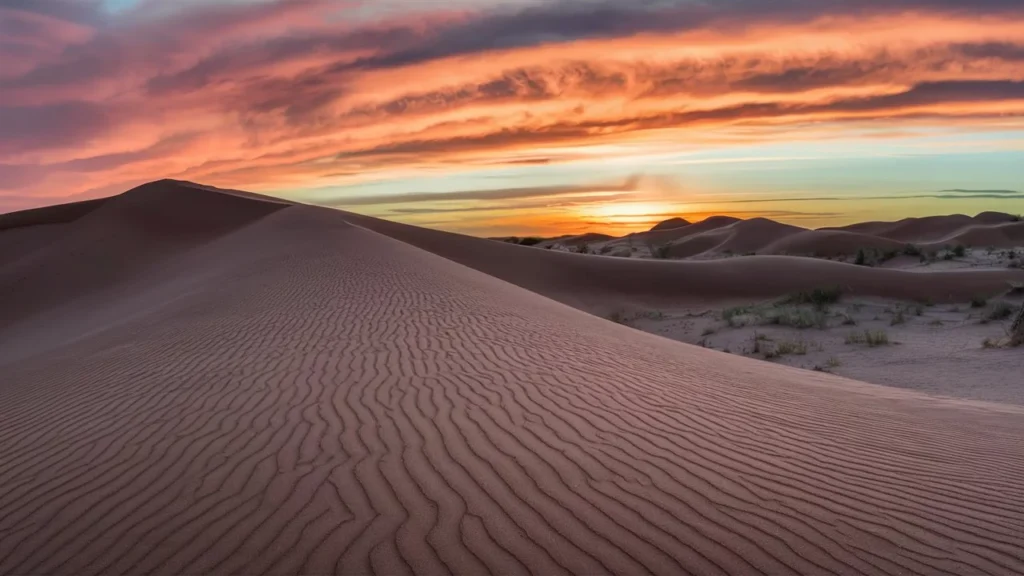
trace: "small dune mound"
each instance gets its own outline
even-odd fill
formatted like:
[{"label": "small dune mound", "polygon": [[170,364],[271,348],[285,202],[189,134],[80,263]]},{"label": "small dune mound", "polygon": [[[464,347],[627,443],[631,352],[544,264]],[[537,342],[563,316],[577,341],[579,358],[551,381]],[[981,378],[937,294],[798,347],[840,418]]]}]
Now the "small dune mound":
[{"label": "small dune mound", "polygon": [[825,228],[835,230],[842,230],[872,235],[908,243],[919,243],[924,244],[941,241],[954,235],[963,229],[978,224],[973,218],[960,214],[953,215],[934,216],[904,219],[896,222],[869,222],[843,227]]},{"label": "small dune mound", "polygon": [[860,249],[868,249],[881,251],[898,250],[902,249],[906,244],[895,240],[864,234],[839,230],[807,230],[790,235],[770,244],[758,253],[798,255],[822,257],[833,257],[856,254]]},{"label": "small dune mound", "polygon": [[707,224],[707,230],[676,241],[670,245],[669,253],[672,258],[686,258],[722,254],[751,254],[758,253],[771,244],[781,239],[806,230],[802,228],[780,223],[764,218],[756,218],[748,220],[729,220],[723,217]]},{"label": "small dune mound", "polygon": [[659,246],[692,236],[727,226],[740,221],[740,219],[726,216],[714,216],[696,223],[680,227],[639,233],[631,235],[613,242],[617,243],[627,241],[643,244],[647,243]]},{"label": "small dune mound", "polygon": [[691,225],[691,223],[685,219],[680,217],[675,217],[661,222],[652,227],[649,231],[658,231],[675,229]]},{"label": "small dune mound", "polygon": [[595,243],[605,242],[614,239],[614,237],[609,235],[598,233],[585,233],[585,234],[563,237],[553,241],[550,243],[561,244],[567,246],[580,246]]},{"label": "small dune mound", "polygon": [[991,225],[996,224],[1001,224],[1020,221],[1018,216],[1017,216],[1006,213],[990,211],[986,211],[978,214],[974,218],[978,223]]},{"label": "small dune mound", "polygon": [[717,250],[724,252],[729,252],[737,254],[758,253],[771,244],[789,236],[805,231],[806,229],[791,225],[781,223],[765,218],[754,218],[754,219],[739,221],[727,228],[732,230],[732,234]]},{"label": "small dune mound", "polygon": [[955,234],[929,246],[933,248],[951,245],[978,246],[987,246],[1003,248],[1020,246],[1024,241],[1024,222],[1008,222],[1003,224],[993,225],[972,226],[961,230]]}]

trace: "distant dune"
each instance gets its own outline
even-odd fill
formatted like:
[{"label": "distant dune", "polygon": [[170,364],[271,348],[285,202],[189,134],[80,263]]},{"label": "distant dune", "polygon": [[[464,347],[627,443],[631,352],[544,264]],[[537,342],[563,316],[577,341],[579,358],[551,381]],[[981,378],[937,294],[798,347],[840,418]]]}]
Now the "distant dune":
[{"label": "distant dune", "polygon": [[786,255],[831,258],[853,257],[862,251],[879,254],[907,252],[913,254],[926,252],[933,255],[959,246],[992,249],[1024,247],[1024,223],[1017,216],[994,212],[985,212],[973,217],[959,215],[910,218],[894,222],[869,222],[840,227],[811,230],[762,218],[745,220],[724,216],[714,216],[692,224],[681,218],[673,218],[655,225],[650,231],[630,234],[619,238],[593,233],[543,240],[536,244],[543,248],[553,247],[620,257],[647,256],[657,251],[658,255],[673,259],[704,259],[738,255]]},{"label": "distant dune", "polygon": [[956,215],[910,218],[894,222],[871,222],[830,229],[847,231],[889,239],[905,243],[912,243],[935,248],[958,243],[970,246],[983,246],[1006,247],[1018,245],[1024,238],[1024,225],[1016,216],[993,212],[984,212],[973,218],[965,215]]},{"label": "distant dune", "polygon": [[760,248],[757,252],[765,254],[781,254],[812,255],[830,257],[855,254],[861,249],[882,251],[899,250],[905,247],[906,243],[882,237],[841,230],[803,230],[787,235]]},{"label": "distant dune", "polygon": [[691,224],[688,220],[678,217],[674,217],[657,224],[650,229],[651,232],[657,231],[675,229],[687,226]]},{"label": "distant dune", "polygon": [[[549,299],[591,310],[615,298],[683,300],[761,297],[832,283],[866,294],[955,300],[998,287],[1022,271],[911,273],[796,257],[760,256],[703,262],[652,261],[579,255],[478,239],[178,182],[161,180],[84,210],[59,208],[6,218],[23,223],[0,231],[0,247],[13,237],[25,251],[3,251],[0,275],[0,574],[380,573],[625,574],[1024,574],[1024,408],[940,398],[739,358],[632,330]],[[777,227],[757,222],[735,231],[775,243]]]},{"label": "distant dune", "polygon": [[[839,285],[851,294],[939,302],[964,302],[975,296],[1005,292],[1009,280],[1024,279],[1024,272],[1017,270],[979,270],[936,272],[916,272],[864,267],[831,261],[785,256],[759,256],[701,261],[659,261],[578,255],[551,250],[541,250],[475,238],[346,213],[346,220],[445,257],[490,275],[587,311],[603,313],[626,302],[657,306],[719,302],[728,300],[770,298],[817,287]],[[786,226],[769,222],[740,221],[754,224],[713,239],[720,246],[732,246],[738,251],[746,246],[738,241],[727,243],[735,234],[743,241],[791,232]]]}]

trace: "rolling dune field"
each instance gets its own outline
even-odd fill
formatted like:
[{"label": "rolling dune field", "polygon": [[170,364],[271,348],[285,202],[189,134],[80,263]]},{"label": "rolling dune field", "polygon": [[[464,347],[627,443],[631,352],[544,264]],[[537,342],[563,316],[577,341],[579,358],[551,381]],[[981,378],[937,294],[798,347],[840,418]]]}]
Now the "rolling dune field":
[{"label": "rolling dune field", "polygon": [[[310,206],[294,205],[163,180],[128,192],[71,219],[48,223],[44,215],[0,232],[0,244],[15,234],[25,251],[0,251],[0,574],[443,574],[684,574],[1020,574],[1024,566],[1024,407],[940,398],[732,356],[646,334],[588,314],[616,298],[689,301],[783,293],[834,279],[859,292],[954,297],[1000,287],[1020,270],[911,273],[775,255],[707,262],[654,262],[557,253],[419,229]],[[25,234],[38,226],[60,226],[59,234]]]}]

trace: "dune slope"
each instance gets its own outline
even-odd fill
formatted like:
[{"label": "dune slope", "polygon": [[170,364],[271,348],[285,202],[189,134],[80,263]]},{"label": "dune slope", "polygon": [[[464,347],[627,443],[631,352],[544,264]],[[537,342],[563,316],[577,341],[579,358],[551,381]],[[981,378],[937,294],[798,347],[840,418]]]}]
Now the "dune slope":
[{"label": "dune slope", "polygon": [[649,306],[664,306],[744,299],[772,298],[818,287],[838,285],[851,294],[913,300],[926,299],[935,302],[966,301],[975,296],[996,294],[1006,291],[1008,281],[1024,281],[1024,270],[972,270],[937,272],[915,272],[858,266],[851,264],[797,257],[775,256],[755,256],[706,261],[658,261],[581,255],[514,245],[411,226],[345,212],[347,220],[570,305],[599,314],[628,302]]},{"label": "dune slope", "polygon": [[[28,322],[0,329],[0,574],[217,573],[525,573],[804,574],[844,573],[1007,574],[1024,572],[1024,410],[1015,407],[940,399],[757,362],[685,345],[621,327],[352,223],[337,211],[289,205],[217,234],[185,235],[180,255],[138,277],[129,295],[118,282],[98,282],[89,302],[96,320],[86,335],[64,321],[47,326],[60,345],[38,354],[10,356],[4,343],[19,339]],[[186,192],[182,209],[211,211],[223,198]],[[133,238],[140,258],[154,241],[143,235]]]}]

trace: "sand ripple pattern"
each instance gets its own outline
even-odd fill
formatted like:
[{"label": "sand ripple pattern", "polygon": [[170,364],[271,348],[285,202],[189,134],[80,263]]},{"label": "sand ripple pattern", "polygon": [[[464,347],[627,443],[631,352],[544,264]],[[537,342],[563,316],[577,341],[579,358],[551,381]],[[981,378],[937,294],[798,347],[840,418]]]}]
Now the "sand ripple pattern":
[{"label": "sand ripple pattern", "polygon": [[[57,318],[39,317],[60,338],[43,353],[0,358],[0,574],[481,574],[859,574],[1024,574],[1024,413],[1019,408],[930,398],[743,359],[680,344],[612,324],[392,239],[348,224],[331,211],[291,206],[166,263],[132,286],[130,303],[111,287],[108,298],[93,297],[84,326],[63,327]],[[19,324],[0,334],[0,350],[29,329]]]}]

